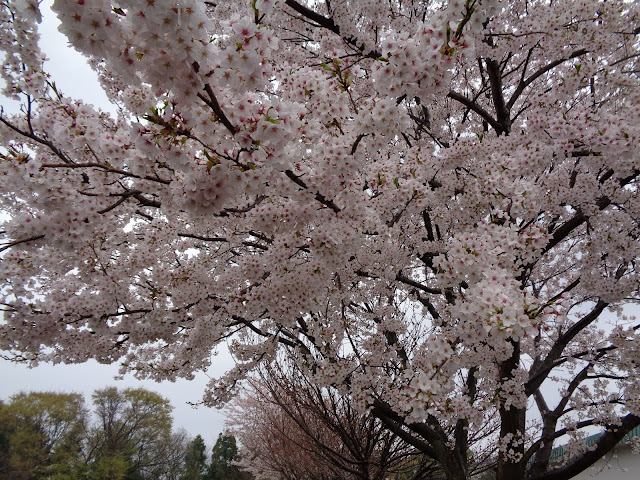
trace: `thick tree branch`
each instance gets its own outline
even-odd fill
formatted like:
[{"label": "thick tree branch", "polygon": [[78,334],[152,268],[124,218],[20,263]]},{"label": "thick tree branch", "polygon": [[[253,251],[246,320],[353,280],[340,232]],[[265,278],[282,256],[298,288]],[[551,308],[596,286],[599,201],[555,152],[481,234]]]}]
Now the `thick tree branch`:
[{"label": "thick tree branch", "polygon": [[[524,454],[524,441],[519,441],[524,434],[526,421],[526,408],[507,405],[504,399],[501,399],[499,407],[500,423],[500,438],[509,439],[508,448],[517,454]],[[511,339],[507,341],[512,345],[512,354],[506,360],[499,364],[498,375],[502,382],[507,382],[513,379],[520,363],[521,355],[521,346],[519,341]],[[504,479],[517,478],[521,478],[524,471],[525,465],[519,462],[512,462],[504,451],[500,450],[498,453],[496,472],[497,478]]]},{"label": "thick tree branch", "polygon": [[[436,452],[430,444],[416,437],[402,428],[404,421],[390,406],[378,399],[373,399],[374,405],[371,413],[378,418],[395,434],[406,442],[413,446],[432,459],[437,460]],[[436,435],[433,433],[427,433],[428,428],[426,425],[420,424],[419,428],[427,435]]]},{"label": "thick tree branch", "polygon": [[491,59],[486,59],[487,70],[493,103],[496,113],[496,123],[500,126],[496,130],[497,135],[505,134],[509,134],[511,129],[510,110],[505,103],[502,82],[502,74],[499,62]]},{"label": "thick tree branch", "polygon": [[272,338],[276,341],[285,345],[289,347],[296,347],[296,343],[283,337],[276,333],[274,334],[264,331],[257,327],[249,320],[247,320],[242,317],[238,315],[232,315],[232,319],[237,323],[231,325],[237,325],[241,324],[247,327],[255,333],[263,337],[268,338]]},{"label": "thick tree branch", "polygon": [[[583,213],[581,209],[577,208],[575,215],[557,228],[551,227],[549,233],[553,233],[552,237],[542,251],[543,254],[549,251],[562,241],[568,237],[574,230],[587,221],[589,217]],[[629,176],[619,179],[618,182],[619,186],[623,188],[637,178],[640,174],[640,170],[634,170]],[[610,197],[603,196],[598,198],[595,203],[599,210],[603,210],[612,204]],[[614,174],[607,172],[607,179]]]},{"label": "thick tree branch", "polygon": [[237,133],[237,129],[230,121],[224,112],[219,104],[217,99],[210,85],[206,83],[204,89],[207,94],[209,98],[206,97],[200,93],[198,93],[198,97],[206,103],[211,109],[220,122],[224,125],[233,137]]},{"label": "thick tree branch", "polygon": [[500,124],[485,110],[475,102],[468,98],[452,90],[450,90],[447,96],[457,101],[463,105],[470,109],[476,113],[497,131],[501,131]]},{"label": "thick tree branch", "polygon": [[[403,417],[399,416],[386,402],[374,397],[372,412],[378,418],[393,432],[406,442],[418,448],[421,452],[437,461],[449,478],[467,478],[466,464],[462,464],[454,451],[450,448],[449,440],[436,419],[430,415],[426,423],[406,423]],[[403,429],[402,425],[424,439],[421,440]]]},{"label": "thick tree branch", "polygon": [[[455,445],[454,450],[460,464],[468,471],[469,432],[469,420],[466,418],[462,418],[457,420],[454,431]],[[477,378],[476,376],[478,369],[477,367],[471,367],[468,372],[466,381],[467,389],[466,395],[469,400],[469,404],[473,404],[477,388]]]},{"label": "thick tree branch", "polygon": [[619,425],[608,425],[605,431],[592,448],[586,451],[581,455],[577,455],[565,465],[559,468],[537,475],[532,476],[527,480],[567,480],[574,477],[594,464],[602,457],[613,448],[634,428],[640,424],[640,417],[632,414],[629,414],[622,418]]},{"label": "thick tree branch", "polygon": [[[548,444],[553,450],[553,442],[554,440],[563,436],[574,430],[579,430],[586,427],[600,424],[598,419],[589,419],[576,423],[574,427],[570,428],[566,427],[552,432],[547,435],[543,434],[540,438],[529,447],[526,452],[524,458],[524,462],[527,463],[535,454],[538,458],[538,452]],[[528,475],[532,476],[536,474],[533,469],[533,463],[531,467],[528,471]],[[546,465],[541,472],[545,472],[547,470]]]},{"label": "thick tree branch", "polygon": [[340,30],[338,26],[334,23],[333,19],[325,17],[311,9],[301,4],[294,0],[286,0],[285,3],[288,6],[304,17],[314,22],[320,26],[333,32],[340,36]]},{"label": "thick tree branch", "polygon": [[439,289],[428,287],[407,277],[400,272],[398,272],[396,276],[396,280],[400,281],[400,282],[418,289],[427,293],[434,294],[442,294],[442,291]]},{"label": "thick tree branch", "polygon": [[[193,234],[183,233],[177,233],[179,237],[196,239],[207,242],[214,242],[227,243],[230,241],[225,237],[210,237],[197,235]],[[245,241],[240,242],[242,245],[255,248],[264,251],[268,250],[268,247],[254,241],[245,240]]]},{"label": "thick tree branch", "polygon": [[228,242],[228,239],[224,237],[210,237],[184,233],[178,233],[177,236],[186,238],[190,238],[208,242]]}]

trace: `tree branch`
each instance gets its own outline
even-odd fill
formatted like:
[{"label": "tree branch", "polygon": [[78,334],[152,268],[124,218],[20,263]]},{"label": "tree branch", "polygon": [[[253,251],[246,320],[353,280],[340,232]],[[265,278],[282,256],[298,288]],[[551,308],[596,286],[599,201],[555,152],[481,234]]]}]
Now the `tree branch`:
[{"label": "tree branch", "polygon": [[450,90],[447,96],[457,101],[463,105],[470,109],[476,113],[497,131],[501,130],[500,124],[485,110],[475,102],[468,98],[452,90]]},{"label": "tree branch", "polygon": [[208,99],[200,93],[197,94],[199,98],[205,102],[212,110],[215,115],[234,137],[237,132],[236,127],[231,123],[226,115],[220,106],[216,97],[214,93],[209,84],[205,84],[204,89],[209,97]]},{"label": "tree branch", "polygon": [[[179,237],[196,239],[207,242],[213,242],[228,243],[229,241],[226,237],[213,237],[201,236],[193,234],[183,233],[177,233]],[[264,251],[268,250],[268,247],[253,241],[247,241],[242,241],[241,244],[247,246],[256,248]]]},{"label": "tree branch", "polygon": [[285,4],[300,14],[304,17],[314,22],[320,26],[333,32],[340,36],[340,29],[331,18],[327,18],[311,9],[302,5],[294,0],[286,0]]},{"label": "tree branch", "polygon": [[[322,15],[294,0],[286,0],[285,4],[307,19],[312,21],[320,27],[327,29],[336,34],[341,36],[340,28],[333,20]],[[346,42],[360,52],[364,50],[364,45],[358,45],[357,39],[353,38],[341,38]],[[362,56],[375,59],[382,57],[381,53],[375,50],[372,50]]]},{"label": "tree branch", "polygon": [[27,138],[28,138],[42,145],[46,146],[57,156],[66,164],[68,163],[72,163],[70,159],[60,150],[56,147],[49,141],[37,136],[33,133],[27,132],[20,129],[4,119],[3,113],[4,112],[0,111],[0,122],[12,130]]},{"label": "tree branch", "polygon": [[[332,201],[334,200],[329,200],[317,191],[314,198],[324,205],[332,210],[336,213],[340,212],[342,210]],[[299,186],[306,190],[308,187],[305,182],[301,180],[300,176],[295,175],[291,170],[288,169],[283,173],[295,183]]]},{"label": "tree branch", "polygon": [[530,477],[529,480],[565,480],[574,477],[594,464],[602,457],[613,448],[634,428],[640,424],[640,417],[630,413],[622,418],[619,425],[607,425],[606,430],[595,444],[593,448],[588,450],[581,455],[573,457],[574,460],[559,468],[537,475]]},{"label": "tree branch", "polygon": [[572,339],[585,328],[599,317],[599,316],[609,304],[599,299],[593,310],[583,317],[569,328],[564,334],[557,339],[545,359],[541,361],[535,361],[531,368],[529,379],[525,384],[525,394],[528,396],[538,389],[549,373],[554,367],[561,354]]},{"label": "tree branch", "polygon": [[[374,399],[374,406],[371,413],[381,420],[385,425],[391,431],[404,441],[415,447],[421,452],[430,457],[437,460],[436,452],[429,443],[422,441],[403,429],[402,426],[404,423],[401,417],[396,413],[385,403],[378,399]],[[421,424],[422,430],[429,428]]]},{"label": "tree branch", "polygon": [[487,71],[489,78],[489,82],[491,90],[491,94],[496,114],[496,119],[500,129],[496,129],[496,133],[500,135],[504,133],[508,135],[511,129],[510,109],[505,103],[502,85],[502,75],[500,65],[497,61],[490,59],[486,59]]},{"label": "tree branch", "polygon": [[418,289],[427,293],[436,294],[442,294],[442,290],[434,288],[425,286],[420,283],[413,280],[407,277],[400,272],[398,272],[396,276],[396,280],[400,281],[400,282]]},{"label": "tree branch", "polygon": [[511,109],[517,100],[526,88],[539,77],[566,61],[577,57],[589,53],[585,48],[572,52],[568,57],[554,61],[539,69],[525,80],[521,80],[512,95],[507,104],[507,109]]},{"label": "tree branch", "polygon": [[40,235],[39,235],[20,240],[17,240],[4,245],[0,248],[0,252],[4,251],[14,246],[31,241],[32,241],[44,238],[46,236],[44,234]]},{"label": "tree branch", "polygon": [[118,174],[128,177],[141,179],[158,182],[167,185],[171,183],[171,180],[163,179],[159,177],[146,176],[142,177],[126,170],[116,168],[103,164],[95,162],[86,162],[84,163],[73,163],[51,164],[43,164],[42,168],[69,168],[73,169],[78,168],[98,168],[107,172]]}]

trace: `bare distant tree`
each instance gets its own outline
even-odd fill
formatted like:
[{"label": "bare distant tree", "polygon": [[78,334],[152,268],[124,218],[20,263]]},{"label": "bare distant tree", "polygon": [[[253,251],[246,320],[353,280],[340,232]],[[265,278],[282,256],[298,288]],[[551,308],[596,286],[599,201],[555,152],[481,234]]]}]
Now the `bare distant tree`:
[{"label": "bare distant tree", "polygon": [[392,477],[418,479],[425,478],[435,470],[432,463],[386,428],[373,416],[361,413],[352,400],[335,389],[323,389],[313,385],[293,366],[283,367],[280,363],[260,370],[260,375],[252,380],[242,396],[235,401],[228,418],[234,433],[242,445],[240,465],[259,479],[263,478],[323,480],[341,479],[380,480]]}]

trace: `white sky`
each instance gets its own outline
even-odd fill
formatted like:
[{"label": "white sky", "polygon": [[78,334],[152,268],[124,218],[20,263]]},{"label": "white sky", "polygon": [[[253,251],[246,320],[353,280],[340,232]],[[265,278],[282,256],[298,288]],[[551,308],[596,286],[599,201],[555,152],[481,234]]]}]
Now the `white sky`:
[{"label": "white sky", "polygon": [[[175,427],[186,429],[192,437],[200,433],[210,450],[219,434],[224,428],[224,415],[215,409],[189,406],[188,402],[196,403],[200,401],[206,384],[209,379],[206,374],[200,374],[192,381],[163,382],[139,381],[130,376],[120,381],[113,380],[117,373],[117,366],[101,365],[94,361],[83,364],[66,366],[41,365],[35,368],[30,368],[0,359],[0,399],[4,400],[21,391],[45,391],[76,392],[84,394],[87,407],[91,406],[91,394],[96,389],[113,385],[119,388],[134,387],[143,387],[157,392],[170,400],[174,408],[173,413]],[[43,68],[50,73],[58,88],[67,96],[81,99],[105,111],[115,112],[115,107],[109,103],[99,86],[95,73],[90,69],[81,55],[69,47],[65,37],[57,31],[57,18],[49,9],[52,0],[45,0],[41,6],[43,21],[40,27],[41,40],[40,45],[49,59]],[[214,359],[214,367],[207,373],[213,377],[220,376],[233,363],[228,354],[221,354]],[[17,108],[0,96],[2,106],[8,111]]]}]

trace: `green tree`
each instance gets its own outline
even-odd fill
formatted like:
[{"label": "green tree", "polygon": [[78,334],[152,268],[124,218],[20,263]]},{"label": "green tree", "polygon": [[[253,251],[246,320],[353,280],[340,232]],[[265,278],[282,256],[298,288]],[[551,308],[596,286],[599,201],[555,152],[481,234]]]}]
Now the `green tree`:
[{"label": "green tree", "polygon": [[172,432],[171,406],[168,400],[157,394],[144,389],[127,389],[120,391],[113,387],[95,391],[93,398],[96,422],[90,424],[82,395],[45,392],[20,393],[12,397],[8,403],[0,402],[0,480],[179,480],[184,472],[184,457],[190,440],[184,431]]},{"label": "green tree", "polygon": [[180,479],[181,480],[203,480],[207,470],[206,446],[201,436],[197,435],[189,444],[185,453],[184,468],[184,472]]},{"label": "green tree", "polygon": [[93,480],[125,480],[130,473],[131,467],[130,462],[121,455],[116,454],[111,456],[102,456],[92,463],[88,471],[87,477]]},{"label": "green tree", "polygon": [[9,472],[10,446],[10,441],[12,430],[9,424],[8,417],[7,408],[4,402],[0,400],[0,479],[8,478]]},{"label": "green tree", "polygon": [[[167,472],[175,472],[177,463],[182,464],[187,440],[183,434],[172,434],[171,406],[168,400],[156,393],[141,388],[118,390],[115,386],[95,391],[93,397],[98,423],[90,432],[88,440],[88,459],[95,477],[104,476],[121,480],[138,480],[167,478]],[[126,467],[123,473],[123,463]]]},{"label": "green tree", "polygon": [[235,436],[227,433],[221,433],[218,437],[216,443],[212,449],[211,462],[207,473],[206,480],[241,480],[249,478],[247,474],[241,471],[232,463],[239,459]]},{"label": "green tree", "polygon": [[2,405],[0,415],[0,470],[2,477],[14,480],[34,480],[42,478],[71,478],[71,474],[81,462],[81,449],[86,429],[87,415],[83,397],[77,394],[46,392],[24,392],[13,396],[7,405]]}]

